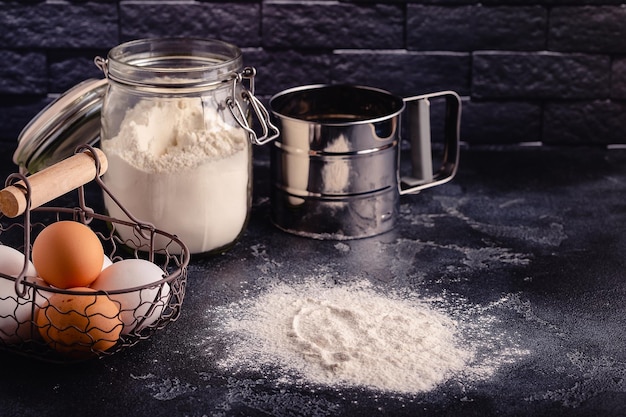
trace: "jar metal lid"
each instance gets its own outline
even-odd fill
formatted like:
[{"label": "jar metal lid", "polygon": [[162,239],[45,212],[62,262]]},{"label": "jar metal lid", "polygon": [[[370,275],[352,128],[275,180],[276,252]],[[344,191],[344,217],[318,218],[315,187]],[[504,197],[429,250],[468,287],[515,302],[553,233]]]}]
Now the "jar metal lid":
[{"label": "jar metal lid", "polygon": [[72,155],[77,146],[84,144],[94,145],[99,139],[101,122],[100,117],[102,105],[108,82],[106,79],[90,79],[83,81],[64,93],[39,112],[24,128],[18,136],[18,145],[12,160],[23,174],[34,173],[43,169]]}]

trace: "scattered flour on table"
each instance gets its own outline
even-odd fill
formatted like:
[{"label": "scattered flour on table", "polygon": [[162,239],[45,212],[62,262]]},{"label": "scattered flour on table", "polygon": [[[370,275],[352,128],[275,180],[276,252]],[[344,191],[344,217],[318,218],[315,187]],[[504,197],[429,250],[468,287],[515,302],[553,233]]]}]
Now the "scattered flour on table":
[{"label": "scattered flour on table", "polygon": [[607,357],[593,357],[579,351],[573,351],[566,355],[567,360],[573,365],[574,371],[568,370],[568,378],[579,373],[583,377],[566,387],[552,390],[542,393],[533,394],[526,398],[527,401],[543,401],[548,400],[559,403],[566,407],[575,408],[581,406],[584,402],[604,393],[626,393],[626,363]]},{"label": "scattered flour on table", "polygon": [[[322,283],[313,282],[293,285],[276,284],[258,296],[213,309],[222,332],[232,336],[233,346],[228,349],[227,356],[219,361],[219,366],[232,372],[267,371],[272,370],[288,379],[292,378],[298,382],[323,385],[364,387],[376,390],[400,393],[414,393],[428,391],[454,377],[480,379],[492,375],[498,366],[528,353],[517,349],[514,341],[503,341],[501,335],[489,331],[493,320],[488,314],[461,327],[458,318],[461,308],[448,311],[436,302],[419,298],[416,294],[384,294],[376,290],[367,282],[359,282],[348,285],[327,287]],[[486,355],[483,351],[485,346],[492,346]],[[468,314],[480,315],[475,311]]]}]

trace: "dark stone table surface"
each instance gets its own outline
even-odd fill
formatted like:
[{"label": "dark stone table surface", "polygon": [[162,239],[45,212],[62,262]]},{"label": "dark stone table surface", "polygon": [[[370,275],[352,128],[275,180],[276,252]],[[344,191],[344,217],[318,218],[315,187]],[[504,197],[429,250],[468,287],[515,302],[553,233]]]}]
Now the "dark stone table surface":
[{"label": "dark stone table surface", "polygon": [[[217,416],[353,416],[358,415],[445,416],[626,416],[626,149],[595,148],[507,147],[503,148],[462,148],[459,173],[451,183],[401,198],[399,226],[389,233],[366,239],[337,242],[313,240],[284,233],[270,224],[269,163],[263,151],[255,157],[255,191],[250,223],[241,240],[230,251],[214,257],[193,257],[190,263],[186,297],[180,318],[150,339],[108,358],[69,365],[49,364],[0,351],[0,415],[5,416]],[[228,344],[211,333],[215,327],[206,311],[261,291],[264,284],[278,279],[287,282],[323,276],[339,283],[367,280],[377,287],[407,289],[433,298],[445,293],[471,324],[473,319],[487,330],[482,345],[485,365],[497,367],[487,379],[469,381],[453,377],[431,391],[409,395],[386,393],[356,387],[341,389],[331,387],[290,384],[273,373],[244,372],[234,374],[220,369],[214,362],[228,350]],[[11,162],[12,146],[5,144],[0,149],[2,178],[15,170]]]}]

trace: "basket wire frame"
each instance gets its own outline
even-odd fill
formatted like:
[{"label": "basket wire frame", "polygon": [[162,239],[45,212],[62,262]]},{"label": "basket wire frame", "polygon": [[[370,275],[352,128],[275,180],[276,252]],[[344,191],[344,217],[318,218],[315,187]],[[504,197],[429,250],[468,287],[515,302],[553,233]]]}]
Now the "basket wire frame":
[{"label": "basket wire frame", "polygon": [[[179,317],[185,294],[188,266],[190,255],[188,248],[177,236],[158,229],[154,225],[140,221],[127,211],[119,201],[109,190],[97,174],[92,181],[117,204],[129,219],[117,219],[97,212],[86,204],[85,184],[77,188],[78,203],[75,207],[45,206],[31,209],[31,193],[28,178],[22,174],[15,173],[6,178],[6,185],[16,185],[20,180],[26,194],[27,206],[22,221],[9,220],[0,212],[0,242],[24,253],[24,263],[21,273],[15,277],[0,272],[0,283],[3,289],[8,288],[6,279],[13,285],[14,293],[0,293],[0,350],[36,358],[48,362],[65,363],[110,356],[149,338]],[[160,267],[163,271],[162,279],[150,284],[109,291],[86,292],[50,287],[38,278],[26,275],[33,243],[38,233],[51,223],[62,220],[74,220],[89,226],[99,238],[108,257],[113,263],[125,259],[144,259]],[[114,302],[120,309],[120,316],[130,317],[132,322],[128,327],[124,324],[123,331],[113,346],[105,350],[93,349],[97,340],[91,340],[83,346],[75,346],[80,355],[69,355],[60,353],[42,338],[35,318],[41,308],[45,308],[49,298],[56,293],[87,297],[103,296]],[[116,232],[121,227],[132,227],[134,239],[122,240]],[[89,145],[82,145],[75,152],[91,151],[96,167],[96,173],[100,172],[100,162],[97,155]],[[130,294],[140,301],[130,306],[122,306],[118,298]],[[90,322],[92,316],[80,311],[72,311]],[[91,334],[76,327],[77,331],[85,333],[91,338]],[[111,329],[99,329],[106,334]]]}]

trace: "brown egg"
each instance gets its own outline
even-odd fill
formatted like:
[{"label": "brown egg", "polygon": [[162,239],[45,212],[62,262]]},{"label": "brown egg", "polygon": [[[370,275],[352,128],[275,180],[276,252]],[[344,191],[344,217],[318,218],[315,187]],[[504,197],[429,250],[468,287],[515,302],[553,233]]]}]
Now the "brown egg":
[{"label": "brown egg", "polygon": [[120,318],[120,306],[103,294],[96,294],[94,289],[80,287],[69,290],[85,292],[85,294],[73,295],[58,293],[51,295],[48,301],[37,313],[36,322],[39,332],[48,345],[60,353],[76,358],[86,358],[107,350],[114,346],[118,341],[123,324]]},{"label": "brown egg", "polygon": [[51,224],[41,231],[33,243],[32,254],[32,261],[40,277],[50,284],[58,288],[85,287],[90,285],[98,276],[102,268],[104,257],[103,247],[97,235],[87,226],[81,223],[73,221],[61,221]]}]

